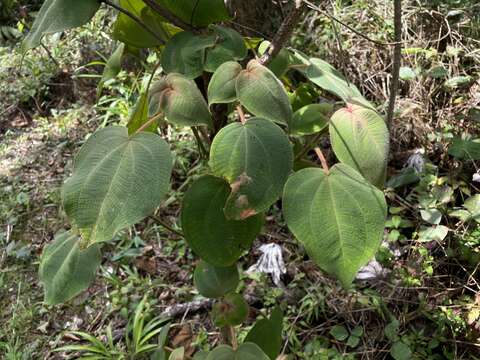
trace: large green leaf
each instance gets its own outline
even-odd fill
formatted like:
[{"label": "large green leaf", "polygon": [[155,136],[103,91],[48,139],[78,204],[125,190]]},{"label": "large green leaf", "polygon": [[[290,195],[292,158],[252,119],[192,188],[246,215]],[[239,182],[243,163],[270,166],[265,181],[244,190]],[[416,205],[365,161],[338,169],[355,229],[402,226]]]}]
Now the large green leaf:
[{"label": "large green leaf", "polygon": [[282,311],[277,307],[275,307],[271,314],[270,318],[261,319],[256,322],[245,338],[245,342],[251,342],[256,344],[269,356],[271,360],[275,360],[281,351],[282,343],[283,317]]},{"label": "large green leaf", "polygon": [[464,139],[457,137],[453,139],[451,145],[449,146],[448,153],[452,156],[458,159],[473,160],[480,160],[480,139]]},{"label": "large green leaf", "polygon": [[283,211],[288,226],[297,239],[303,243],[308,253],[319,266],[327,272],[336,276],[346,288],[350,285],[360,267],[367,263],[374,255],[380,245],[383,234],[386,214],[386,203],[382,192],[370,184],[357,172],[345,164],[338,164],[331,168],[328,176],[321,168],[309,168],[301,170],[290,177],[285,186],[283,201]]},{"label": "large green leaf", "polygon": [[168,190],[172,167],[172,161],[168,145],[165,141],[158,136],[150,133],[142,132],[129,137],[125,127],[111,126],[95,132],[82,147],[75,160],[73,174],[64,185],[62,191],[63,205],[68,216],[74,225],[80,232],[87,246],[97,242],[108,241],[120,230],[134,224],[144,218],[158,206],[162,198]]},{"label": "large green leaf", "polygon": [[181,74],[171,73],[153,85],[150,91],[149,104],[149,115],[151,116],[163,112],[169,122],[181,126],[194,126],[203,125],[212,126],[212,119],[206,102],[193,80],[188,79]]},{"label": "large green leaf", "polygon": [[352,167],[362,174],[365,178],[378,187],[383,187],[385,179],[385,174],[388,157],[389,145],[389,133],[386,125],[382,117],[376,112],[370,109],[355,105],[350,105],[346,108],[340,109],[332,116],[329,127],[332,146],[336,156],[342,162]]},{"label": "large green leaf", "polygon": [[233,61],[229,61],[222,64],[214,73],[208,85],[208,99],[210,104],[219,103],[228,103],[236,100],[236,92],[235,85],[237,77],[242,70],[242,66],[238,63]]},{"label": "large green leaf", "polygon": [[181,217],[183,229],[186,241],[196,254],[209,263],[215,266],[224,267],[233,265],[245,250],[249,248],[261,229],[263,221],[263,215],[257,215],[241,221],[226,220],[223,210],[224,205],[230,193],[230,188],[224,180],[211,176],[204,176],[196,181],[186,193],[183,200]]},{"label": "large green leaf", "polygon": [[162,54],[162,64],[163,70],[167,73],[179,73],[190,79],[194,79],[202,74],[204,65],[205,53],[206,49],[215,46],[215,36],[211,35],[194,35],[192,32],[182,31],[172,37],[167,44]]},{"label": "large green leaf", "polygon": [[269,69],[253,59],[248,64],[245,70],[241,71],[237,78],[236,85],[237,96],[241,103],[249,111],[256,116],[262,117],[285,125],[289,122],[292,116],[292,110],[288,96],[283,85]]},{"label": "large green leaf", "polygon": [[326,102],[321,104],[310,104],[301,108],[295,112],[289,124],[289,132],[296,135],[307,135],[316,133],[321,131],[327,127],[330,114],[331,114],[334,106]]},{"label": "large green leaf", "polygon": [[96,244],[85,249],[79,247],[80,239],[78,235],[70,231],[55,235],[57,236],[52,243],[46,246],[41,257],[39,271],[40,281],[45,285],[45,302],[50,305],[62,303],[70,299],[88,287],[95,277],[95,273],[101,261],[100,245]]},{"label": "large green leaf", "polygon": [[218,267],[211,265],[204,261],[200,261],[200,263],[196,266],[194,274],[194,282],[195,286],[201,295],[210,298],[219,298],[230,292],[235,290],[239,282],[239,276],[236,264],[228,267]]},{"label": "large green leaf", "polygon": [[280,197],[284,185],[293,167],[293,153],[288,138],[279,126],[267,120],[259,118],[251,118],[245,124],[233,123],[223,128],[215,137],[211,147],[209,163],[214,174],[225,178],[231,186],[232,191],[225,205],[225,213],[228,219],[243,219],[258,213],[264,212]]},{"label": "large green leaf", "polygon": [[227,345],[221,345],[217,347],[207,356],[206,360],[269,360],[269,358],[256,344],[252,343],[245,342],[239,346],[237,350],[234,349]]},{"label": "large green leaf", "polygon": [[43,35],[52,33],[59,32],[80,26],[88,22],[96,12],[100,6],[100,2],[96,0],[46,0],[43,4],[39,12],[29,33],[22,43],[22,49],[25,51],[40,45],[41,39]]},{"label": "large green leaf", "polygon": [[227,20],[230,18],[225,5],[224,0],[200,0],[196,1],[190,0],[156,0],[167,9],[185,22],[194,26],[198,26],[203,27],[215,22],[219,22]]},{"label": "large green leaf", "polygon": [[158,36],[155,36],[146,30],[124,13],[119,13],[113,27],[113,38],[123,42],[131,46],[138,48],[147,48],[156,47],[163,44],[169,37],[170,33],[164,19],[147,6],[142,0],[120,0],[119,5],[123,8],[136,16],[152,31]]},{"label": "large green leaf", "polygon": [[214,25],[209,26],[216,34],[216,38],[214,46],[206,50],[206,57],[204,69],[209,72],[215,72],[219,66],[228,61],[241,60],[245,58],[247,54],[247,49],[244,41],[241,35],[237,32],[235,30],[220,26]]}]

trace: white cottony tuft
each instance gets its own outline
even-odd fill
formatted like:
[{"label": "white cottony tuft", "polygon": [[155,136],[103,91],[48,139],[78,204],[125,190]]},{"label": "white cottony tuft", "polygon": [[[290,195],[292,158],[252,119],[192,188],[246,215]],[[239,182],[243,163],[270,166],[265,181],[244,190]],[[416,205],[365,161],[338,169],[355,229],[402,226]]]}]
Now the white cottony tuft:
[{"label": "white cottony tuft", "polygon": [[376,260],[372,260],[366,265],[361,268],[358,273],[356,277],[357,280],[372,280],[381,277],[385,277],[388,273],[389,271],[387,269],[383,268],[381,264],[377,261]]},{"label": "white cottony tuft", "polygon": [[480,182],[480,170],[477,170],[477,172],[473,174],[472,181],[475,182]]},{"label": "white cottony tuft", "polygon": [[422,148],[415,150],[414,154],[411,155],[408,159],[405,166],[408,168],[412,168],[414,169],[416,173],[422,173],[424,169],[425,161],[424,156],[425,152],[426,151]]},{"label": "white cottony tuft", "polygon": [[256,264],[252,265],[247,271],[247,273],[258,272],[269,274],[271,274],[274,284],[278,287],[282,287],[281,280],[281,275],[286,273],[286,270],[282,254],[282,250],[280,246],[274,243],[262,245],[259,249],[262,253],[262,254]]}]

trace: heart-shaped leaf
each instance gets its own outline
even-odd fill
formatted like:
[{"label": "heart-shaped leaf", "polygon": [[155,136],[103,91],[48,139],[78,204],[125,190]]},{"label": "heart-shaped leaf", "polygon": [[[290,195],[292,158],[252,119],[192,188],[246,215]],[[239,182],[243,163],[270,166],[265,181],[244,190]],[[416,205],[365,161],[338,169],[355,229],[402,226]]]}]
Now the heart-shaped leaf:
[{"label": "heart-shaped leaf", "polygon": [[40,281],[45,285],[45,302],[50,305],[62,303],[72,298],[88,287],[95,277],[96,272],[101,262],[101,258],[100,245],[96,244],[85,249],[81,249],[79,245],[81,241],[78,235],[70,231],[55,235],[57,236],[52,243],[46,246],[41,257],[39,271]]},{"label": "heart-shaped leaf", "polygon": [[165,115],[168,121],[179,126],[194,126],[203,125],[212,126],[212,119],[206,102],[193,80],[188,79],[180,74],[172,73],[153,84],[150,91],[149,104],[149,115],[152,116],[161,112]]},{"label": "heart-shaped leaf", "polygon": [[242,66],[238,63],[233,61],[228,61],[219,66],[217,70],[214,73],[208,85],[208,99],[210,104],[219,103],[228,103],[236,100],[236,92],[235,85],[237,77],[242,70]]},{"label": "heart-shaped leaf", "polygon": [[216,71],[219,66],[228,61],[241,60],[245,58],[247,54],[247,49],[244,41],[242,37],[239,33],[232,29],[216,25],[211,25],[210,28],[215,32],[216,36],[215,45],[206,51],[206,60],[204,66],[205,71],[212,72]]},{"label": "heart-shaped leaf", "polygon": [[215,267],[202,260],[195,268],[194,277],[194,284],[200,294],[208,298],[219,298],[230,292],[235,290],[239,282],[239,276],[237,266],[233,265],[228,267]]},{"label": "heart-shaped leaf", "polygon": [[194,26],[204,27],[212,23],[224,21],[230,19],[228,12],[225,5],[224,0],[203,0],[199,1],[185,0],[155,0],[165,8],[185,22]]},{"label": "heart-shaped leaf", "polygon": [[292,135],[307,135],[317,133],[327,127],[328,123],[329,117],[333,110],[333,105],[326,103],[320,104],[312,104],[304,106],[295,112],[289,124],[289,129]]},{"label": "heart-shaped leaf", "polygon": [[214,174],[225,178],[231,186],[232,191],[225,205],[225,213],[227,218],[236,219],[244,219],[250,216],[266,211],[280,196],[284,185],[293,167],[293,153],[288,138],[279,126],[267,120],[259,118],[251,118],[245,124],[233,123],[225,127],[217,134],[212,143],[209,163]]},{"label": "heart-shaped leaf", "polygon": [[251,342],[256,344],[261,348],[263,352],[269,356],[271,360],[276,360],[281,350],[282,343],[283,317],[282,311],[277,307],[275,307],[272,312],[270,318],[258,320],[245,338],[245,342]]},{"label": "heart-shaped leaf", "polygon": [[113,26],[113,38],[131,46],[137,48],[152,48],[163,44],[172,35],[168,25],[163,18],[156,13],[141,0],[120,0],[119,4],[121,7],[141,20],[143,24],[151,30],[151,33],[141,26],[129,16],[120,12]]},{"label": "heart-shaped leaf", "polygon": [[241,295],[236,293],[230,293],[225,296],[222,301],[218,302],[213,305],[211,314],[215,325],[219,327],[240,325],[248,316],[249,306]]},{"label": "heart-shaped leaf", "polygon": [[237,350],[232,350],[234,349],[227,345],[221,345],[216,348],[207,356],[206,360],[269,360],[269,358],[257,345],[253,343],[245,342],[239,346]]},{"label": "heart-shaped leaf", "polygon": [[386,125],[382,117],[374,111],[357,105],[350,105],[346,108],[340,109],[332,116],[329,127],[331,142],[335,154],[340,161],[352,167],[362,174],[365,178],[378,187],[383,187],[385,179],[385,174],[389,148],[389,133]]},{"label": "heart-shaped leaf", "polygon": [[110,240],[118,231],[134,224],[148,215],[159,205],[162,198],[168,190],[172,167],[172,161],[168,145],[164,140],[154,134],[142,132],[129,137],[126,128],[117,126],[111,126],[95,132],[82,147],[75,160],[73,174],[64,185],[62,191],[63,205],[68,216],[81,234],[87,246],[100,242]]},{"label": "heart-shaped leaf", "polygon": [[39,46],[43,35],[60,32],[83,25],[89,21],[100,7],[100,2],[96,0],[85,0],[81,1],[73,0],[46,0],[43,4],[37,15],[30,31],[22,43],[22,50],[25,51],[35,47]]},{"label": "heart-shaped leaf", "polygon": [[263,215],[254,216],[242,221],[226,220],[223,210],[226,201],[230,194],[230,188],[224,180],[211,176],[204,176],[196,181],[185,194],[182,205],[182,226],[186,241],[196,254],[209,263],[215,266],[224,267],[233,265],[245,250],[249,248],[261,229],[263,221]]},{"label": "heart-shaped leaf", "polygon": [[202,74],[204,66],[205,52],[207,48],[212,48],[215,44],[215,36],[209,35],[195,35],[190,32],[184,31],[176,34],[169,40],[162,54],[162,59],[161,59],[163,70],[167,73],[179,73],[190,79],[194,79]]},{"label": "heart-shaped leaf", "polygon": [[292,110],[288,96],[283,85],[269,69],[253,59],[248,64],[245,70],[241,71],[237,78],[236,85],[237,96],[243,106],[250,112],[255,115],[285,125],[289,122],[292,116]]},{"label": "heart-shaped leaf", "polygon": [[308,253],[319,266],[327,272],[336,276],[346,288],[350,285],[360,267],[364,265],[373,257],[381,242],[385,223],[386,211],[386,202],[382,192],[370,184],[357,172],[345,164],[336,164],[327,175],[321,168],[310,168],[301,170],[290,177],[285,186],[283,201],[283,211],[288,227],[299,241],[303,243]]}]

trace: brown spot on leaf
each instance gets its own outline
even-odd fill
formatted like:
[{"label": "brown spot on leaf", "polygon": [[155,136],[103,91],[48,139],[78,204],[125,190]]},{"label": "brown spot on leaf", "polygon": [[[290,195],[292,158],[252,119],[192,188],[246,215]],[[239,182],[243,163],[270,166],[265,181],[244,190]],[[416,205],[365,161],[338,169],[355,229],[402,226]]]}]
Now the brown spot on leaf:
[{"label": "brown spot on leaf", "polygon": [[242,220],[255,215],[258,213],[255,210],[250,208],[251,209],[246,209],[242,211],[241,211],[240,215],[240,219]]},{"label": "brown spot on leaf", "polygon": [[245,172],[240,175],[237,178],[232,184],[230,184],[232,194],[233,193],[237,193],[241,187],[241,186],[249,184],[252,180]]}]

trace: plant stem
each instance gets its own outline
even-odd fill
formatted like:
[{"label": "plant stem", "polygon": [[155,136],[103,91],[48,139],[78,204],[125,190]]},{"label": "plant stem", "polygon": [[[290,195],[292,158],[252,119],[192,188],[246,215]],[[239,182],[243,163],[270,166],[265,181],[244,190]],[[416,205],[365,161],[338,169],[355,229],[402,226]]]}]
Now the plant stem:
[{"label": "plant stem", "polygon": [[325,175],[329,175],[329,169],[327,161],[322,151],[319,147],[315,147],[314,150],[320,161]]},{"label": "plant stem", "polygon": [[221,335],[224,343],[231,345],[234,350],[236,350],[238,346],[238,342],[237,341],[234,327],[229,325],[226,325],[220,329]]},{"label": "plant stem", "polygon": [[236,107],[240,120],[240,122],[243,124],[241,125],[245,125],[246,121],[245,114],[241,105],[239,103]]},{"label": "plant stem", "polygon": [[159,118],[163,116],[163,113],[158,113],[158,114],[154,116],[149,119],[139,128],[137,130],[134,134],[136,134],[143,131],[147,128],[155,121]]},{"label": "plant stem", "polygon": [[280,51],[285,45],[285,44],[289,39],[296,25],[300,19],[302,13],[304,8],[303,4],[303,0],[296,0],[294,9],[290,13],[285,19],[281,25],[277,33],[269,46],[259,61],[263,65],[268,64]]},{"label": "plant stem", "polygon": [[310,141],[308,141],[300,152],[295,156],[294,161],[297,161],[301,159],[311,148],[314,145],[314,143],[315,145],[322,135],[322,133],[319,133],[312,137]]},{"label": "plant stem", "polygon": [[197,144],[198,145],[200,154],[202,158],[207,158],[208,154],[208,152],[206,149],[202,139],[197,128],[192,126],[192,131],[195,137]]},{"label": "plant stem", "polygon": [[392,76],[392,80],[390,90],[389,102],[386,120],[387,125],[389,128],[393,119],[395,106],[395,102],[398,90],[399,76],[400,67],[401,63],[401,50],[402,46],[401,42],[402,38],[402,9],[401,0],[394,0],[394,32],[396,44],[394,48],[393,61]]},{"label": "plant stem", "polygon": [[170,22],[174,25],[181,28],[181,29],[193,32],[199,32],[193,25],[189,24],[170,12],[168,9],[164,8],[161,4],[154,0],[142,0],[145,4],[157,13]]},{"label": "plant stem", "polygon": [[149,218],[155,221],[166,229],[175,234],[183,238],[184,238],[184,234],[181,232],[174,229],[167,223],[158,217],[153,215],[150,215]]},{"label": "plant stem", "polygon": [[129,17],[133,20],[141,27],[150,34],[158,40],[161,44],[165,44],[165,40],[161,38],[158,34],[147,26],[139,17],[127,10],[121,7],[109,0],[100,0],[109,6],[115,9]]}]

